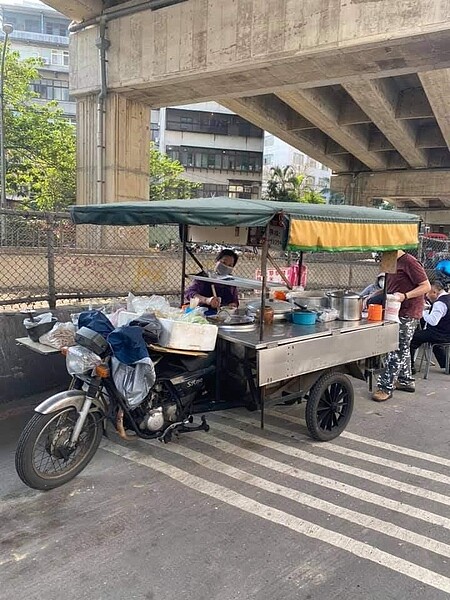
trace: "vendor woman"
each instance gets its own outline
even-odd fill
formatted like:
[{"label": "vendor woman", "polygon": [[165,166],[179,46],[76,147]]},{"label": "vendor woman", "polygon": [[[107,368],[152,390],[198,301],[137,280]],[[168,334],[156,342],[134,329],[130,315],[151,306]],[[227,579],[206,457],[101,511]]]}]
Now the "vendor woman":
[{"label": "vendor woman", "polygon": [[[195,280],[187,289],[185,293],[185,297],[187,301],[197,297],[200,306],[205,306],[215,310],[224,307],[236,308],[239,304],[237,288],[233,286],[214,284],[205,281]],[[238,255],[230,249],[223,249],[216,257],[215,271],[210,275],[221,277],[231,275],[238,260]]]}]

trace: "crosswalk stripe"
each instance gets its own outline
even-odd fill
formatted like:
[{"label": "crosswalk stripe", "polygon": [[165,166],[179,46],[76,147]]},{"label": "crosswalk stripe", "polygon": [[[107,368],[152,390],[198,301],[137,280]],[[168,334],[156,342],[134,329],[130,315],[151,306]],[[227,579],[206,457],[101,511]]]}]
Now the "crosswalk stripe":
[{"label": "crosswalk stripe", "polygon": [[[415,458],[440,465],[450,467],[450,460],[443,457],[419,451],[409,448],[385,442],[380,441],[365,437],[346,431],[344,431],[340,436],[340,438],[346,438],[353,441],[367,445],[374,446],[378,448],[405,455],[412,458]],[[306,421],[298,417],[275,410],[265,410],[266,415],[272,416],[289,422],[295,424],[299,424],[306,427]]]},{"label": "crosswalk stripe", "polygon": [[201,442],[225,452],[248,461],[294,478],[309,482],[344,494],[374,505],[388,509],[428,523],[442,527],[450,530],[450,519],[446,517],[409,505],[405,503],[370,492],[337,480],[320,476],[267,457],[260,453],[254,452],[220,439],[210,433],[206,436],[202,436]]},{"label": "crosswalk stripe", "polygon": [[325,528],[270,506],[263,504],[227,488],[186,472],[179,468],[133,450],[105,441],[102,446],[104,450],[163,474],[191,489],[246,512],[287,528],[310,538],[318,540],[365,559],[439,590],[450,594],[450,578],[379,549],[369,544],[358,541],[347,536]]},{"label": "crosswalk stripe", "polygon": [[[384,466],[394,470],[398,470],[405,473],[409,473],[427,479],[450,486],[450,477],[446,475],[425,469],[420,468],[396,461],[391,460],[370,454],[365,453],[328,442],[328,443],[318,445],[321,449],[349,457]],[[286,434],[286,428],[268,424],[264,427],[270,431],[284,435]],[[254,421],[240,414],[234,414],[233,417],[237,420],[254,425]],[[290,436],[293,433],[289,432]]]},{"label": "crosswalk stripe", "polygon": [[355,511],[283,485],[274,483],[268,480],[231,466],[205,454],[184,446],[172,444],[165,447],[165,450],[188,459],[203,467],[272,493],[292,500],[302,505],[307,506],[369,529],[408,543],[449,558],[450,554],[450,545],[416,533],[384,520]]},{"label": "crosswalk stripe", "polygon": [[[450,505],[450,497],[430,490],[423,489],[419,487],[409,484],[375,473],[322,457],[313,454],[269,439],[261,436],[252,434],[248,431],[242,431],[214,420],[213,428],[241,439],[258,443],[287,455],[302,459],[307,462],[331,468],[335,472],[341,472],[413,495],[437,502],[446,506]],[[274,428],[270,425],[266,425],[264,430],[274,432],[282,436],[291,437],[291,433],[279,428]],[[230,415],[232,419],[243,423],[252,425],[256,427],[254,423],[241,417]]]}]

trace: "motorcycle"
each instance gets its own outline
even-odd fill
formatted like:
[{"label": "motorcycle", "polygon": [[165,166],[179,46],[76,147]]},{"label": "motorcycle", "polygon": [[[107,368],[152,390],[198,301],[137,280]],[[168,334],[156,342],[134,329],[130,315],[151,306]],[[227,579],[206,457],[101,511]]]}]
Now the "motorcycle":
[{"label": "motorcycle", "polygon": [[107,423],[112,423],[121,438],[127,440],[139,438],[154,439],[167,443],[173,435],[210,429],[206,419],[203,415],[198,425],[193,425],[193,414],[210,409],[216,383],[216,369],[214,351],[206,357],[191,357],[172,355],[155,355],[150,372],[153,377],[150,382],[148,393],[138,401],[127,397],[118,389],[113,374],[117,362],[105,337],[86,327],[77,330],[75,338],[77,345],[65,348],[67,370],[73,377],[68,390],[52,396],[35,408],[35,413],[22,432],[16,452],[16,470],[23,482],[30,487],[39,490],[49,490],[67,483],[83,470],[93,458],[100,444],[103,434],[108,435]]}]

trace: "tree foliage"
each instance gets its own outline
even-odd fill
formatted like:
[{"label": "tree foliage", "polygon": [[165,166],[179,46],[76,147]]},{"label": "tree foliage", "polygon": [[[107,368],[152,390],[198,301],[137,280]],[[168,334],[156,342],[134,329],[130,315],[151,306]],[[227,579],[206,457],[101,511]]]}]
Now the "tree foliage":
[{"label": "tree foliage", "polygon": [[200,188],[201,184],[191,182],[181,176],[184,172],[184,168],[180,162],[172,159],[157,149],[154,143],[151,143],[150,152],[150,200],[158,200],[177,199],[192,198],[196,196],[196,190]]},{"label": "tree foliage", "polygon": [[76,179],[76,164],[75,131],[73,125],[65,118],[57,102],[38,103],[37,96],[31,89],[32,82],[39,79],[38,67],[42,64],[39,59],[20,59],[19,54],[8,49],[6,54],[4,91],[5,153],[7,170],[6,185],[7,196],[20,198],[24,207],[37,209],[58,210],[66,207],[75,201]]},{"label": "tree foliage", "polygon": [[325,199],[322,194],[312,189],[305,184],[305,175],[296,173],[292,166],[280,167],[276,166],[270,170],[270,176],[267,187],[267,200],[287,202],[297,202],[319,204],[325,203]]}]

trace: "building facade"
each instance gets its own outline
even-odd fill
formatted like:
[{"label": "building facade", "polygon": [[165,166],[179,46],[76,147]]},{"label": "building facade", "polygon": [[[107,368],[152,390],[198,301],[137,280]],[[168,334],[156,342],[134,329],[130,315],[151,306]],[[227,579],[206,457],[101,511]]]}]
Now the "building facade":
[{"label": "building facade", "polygon": [[202,184],[197,193],[202,196],[228,196],[236,198],[260,198],[262,182],[264,131],[213,101],[199,104],[165,108],[152,112],[152,138],[157,144],[159,149],[175,160],[179,160],[185,169],[184,177],[193,182]]},{"label": "building facade", "polygon": [[39,79],[33,83],[33,89],[38,95],[37,101],[46,102],[50,100],[57,100],[68,118],[75,121],[76,105],[69,95],[69,42],[68,31],[69,19],[37,0],[0,0],[0,17],[3,23],[10,23],[15,28],[9,38],[12,49],[18,51],[22,58],[40,58],[43,63],[39,70]]},{"label": "building facade", "polygon": [[265,190],[270,174],[271,167],[281,167],[292,166],[296,173],[305,175],[305,185],[314,190],[320,192],[324,191],[324,196],[327,197],[331,181],[331,170],[327,167],[279,139],[272,135],[266,132],[264,138],[264,156],[263,179],[263,189]]}]

